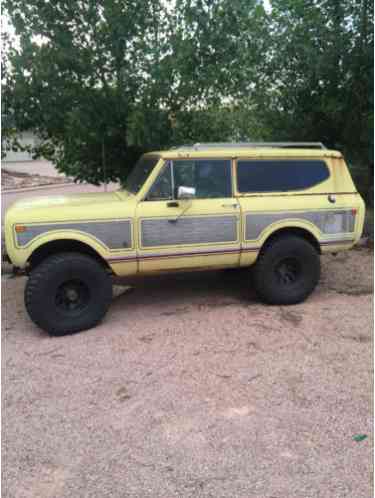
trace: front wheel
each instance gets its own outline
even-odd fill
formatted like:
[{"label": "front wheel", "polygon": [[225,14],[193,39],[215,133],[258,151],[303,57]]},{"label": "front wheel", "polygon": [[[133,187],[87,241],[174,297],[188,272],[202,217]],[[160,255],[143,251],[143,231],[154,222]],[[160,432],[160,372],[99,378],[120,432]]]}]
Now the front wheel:
[{"label": "front wheel", "polygon": [[61,253],[49,257],[41,263],[32,271],[25,288],[25,305],[28,313],[33,322],[52,335],[63,335],[70,334],[91,328],[101,321],[108,309],[112,298],[112,285],[110,276],[102,265],[91,257],[78,253]]},{"label": "front wheel", "polygon": [[270,304],[279,304],[283,305],[296,304],[305,300],[315,288],[320,278],[320,260],[319,255],[315,248],[306,240],[300,237],[292,235],[286,235],[275,239],[268,244],[261,253],[253,269],[253,279],[256,292],[261,299]]}]

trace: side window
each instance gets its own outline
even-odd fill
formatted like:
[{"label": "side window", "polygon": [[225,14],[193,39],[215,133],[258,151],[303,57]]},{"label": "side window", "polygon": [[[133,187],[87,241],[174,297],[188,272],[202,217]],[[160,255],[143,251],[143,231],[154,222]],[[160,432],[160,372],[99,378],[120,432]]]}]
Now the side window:
[{"label": "side window", "polygon": [[238,160],[237,167],[237,178],[238,192],[243,193],[276,192],[281,192],[307,189],[319,184],[329,178],[329,171],[324,161],[315,160],[296,160],[292,161],[280,160]]},{"label": "side window", "polygon": [[171,165],[169,161],[168,163],[163,169],[155,181],[150,190],[147,196],[146,200],[151,201],[164,200],[168,200],[173,198],[172,188],[171,169]]},{"label": "side window", "polygon": [[177,193],[180,186],[195,188],[195,161],[189,160],[179,160],[173,162],[174,185],[175,189],[174,195],[177,199]]},{"label": "side window", "polygon": [[174,171],[175,195],[177,195],[178,187],[182,186],[195,188],[196,193],[195,198],[203,199],[208,198],[223,198],[232,196],[231,175],[231,164],[230,160],[221,160],[209,159],[207,160],[185,161],[174,161]]}]

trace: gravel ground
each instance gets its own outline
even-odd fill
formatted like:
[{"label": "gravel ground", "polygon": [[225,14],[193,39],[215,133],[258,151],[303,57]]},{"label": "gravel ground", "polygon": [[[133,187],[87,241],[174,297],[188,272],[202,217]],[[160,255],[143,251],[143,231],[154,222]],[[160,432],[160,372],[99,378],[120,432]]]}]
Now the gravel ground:
[{"label": "gravel ground", "polygon": [[[372,304],[373,252],[365,248],[334,256],[323,257],[322,283],[307,302],[294,307],[272,307],[259,304],[239,274],[194,274],[140,281],[134,290],[116,298],[105,321],[92,331],[62,338],[51,338],[36,328],[27,317],[22,303],[25,278],[3,279],[3,308],[5,315],[3,335],[3,492],[5,497],[116,497],[158,498],[181,497],[298,498],[333,497],[368,498],[372,496],[373,435]],[[368,436],[360,443],[352,439],[358,433]]]}]

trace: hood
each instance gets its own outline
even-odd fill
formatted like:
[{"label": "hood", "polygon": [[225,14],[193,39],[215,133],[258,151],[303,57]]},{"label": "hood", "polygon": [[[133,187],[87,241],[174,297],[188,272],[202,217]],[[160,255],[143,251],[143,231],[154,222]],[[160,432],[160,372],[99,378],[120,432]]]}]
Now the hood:
[{"label": "hood", "polygon": [[22,199],[17,201],[9,207],[6,213],[6,218],[7,222],[15,222],[20,223],[44,221],[60,221],[80,219],[102,219],[119,216],[123,211],[122,206],[130,204],[131,197],[123,192],[104,192],[63,195],[43,196]]},{"label": "hood", "polygon": [[59,206],[60,207],[81,206],[91,204],[113,202],[120,200],[122,198],[115,192],[108,193],[104,192],[102,193],[93,193],[75,194],[65,195],[43,196],[27,198],[17,201],[10,206],[19,210],[27,210],[35,208],[47,208]]}]

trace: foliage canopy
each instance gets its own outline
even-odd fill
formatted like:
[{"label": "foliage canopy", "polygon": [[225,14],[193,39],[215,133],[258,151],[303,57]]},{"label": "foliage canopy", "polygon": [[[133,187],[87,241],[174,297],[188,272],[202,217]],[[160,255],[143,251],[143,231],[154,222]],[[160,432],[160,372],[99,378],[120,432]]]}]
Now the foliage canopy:
[{"label": "foliage canopy", "polygon": [[267,11],[260,0],[176,0],[173,6],[162,0],[58,0],[51,2],[36,0],[4,0],[4,9],[15,28],[19,41],[17,45],[3,42],[3,115],[11,116],[12,126],[4,128],[6,138],[11,139],[11,130],[34,129],[41,141],[33,152],[53,160],[60,170],[77,179],[97,183],[125,178],[141,151],[196,141],[265,140],[316,140],[341,149],[356,161],[367,163],[373,160],[373,2],[368,0],[273,0]]}]

